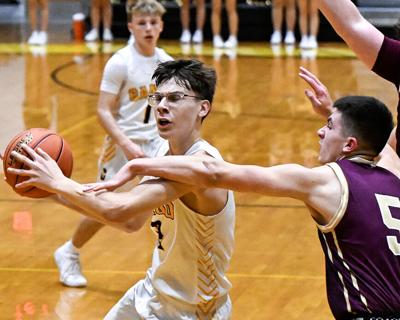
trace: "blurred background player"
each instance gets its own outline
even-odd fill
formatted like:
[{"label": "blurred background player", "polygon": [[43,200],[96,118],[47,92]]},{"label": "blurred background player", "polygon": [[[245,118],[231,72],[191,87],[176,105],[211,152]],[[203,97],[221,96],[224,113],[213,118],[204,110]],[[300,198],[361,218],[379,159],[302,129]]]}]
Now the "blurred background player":
[{"label": "blurred background player", "polygon": [[[32,33],[28,40],[28,44],[33,45],[43,45],[47,44],[48,38],[48,33],[47,35],[48,27],[48,17],[49,13],[48,4],[48,0],[28,0],[28,11]],[[39,10],[40,20],[39,27],[38,29],[37,16]]]},{"label": "blurred background player", "polygon": [[213,36],[213,46],[216,48],[233,48],[237,47],[238,43],[237,37],[238,31],[239,20],[236,5],[236,0],[225,0],[225,8],[227,12],[229,28],[229,35],[228,39],[224,42],[221,36],[221,20],[222,4],[222,0],[212,0],[212,13],[211,20]]},{"label": "blurred background player", "polygon": [[112,19],[112,5],[110,0],[91,0],[90,18],[91,22],[92,29],[87,33],[85,37],[85,41],[89,42],[98,41],[99,37],[100,19],[103,23],[103,38],[102,36],[103,41],[108,42],[113,41],[113,35],[111,31]]},{"label": "blurred background player", "polygon": [[271,36],[270,43],[274,45],[280,44],[282,41],[282,32],[283,18],[285,15],[286,31],[285,37],[284,39],[284,43],[290,45],[294,44],[296,40],[295,38],[294,31],[296,19],[296,11],[295,0],[273,0],[272,5],[272,14],[273,32]]},{"label": "blurred background player", "polygon": [[[107,134],[99,162],[99,180],[109,180],[128,160],[139,157],[152,156],[155,151],[163,140],[159,137],[155,119],[147,100],[149,95],[157,89],[151,78],[159,63],[173,59],[165,51],[156,47],[158,39],[163,28],[162,16],[165,12],[164,7],[155,0],[138,0],[129,9],[128,26],[135,38],[135,43],[127,46],[115,53],[106,64],[100,88],[100,94],[97,108],[99,120]],[[79,224],[73,235],[72,239],[56,250],[54,257],[60,273],[60,280],[65,286],[78,287],[86,286],[87,281],[80,271],[79,251],[104,225],[89,218],[84,218]]]},{"label": "blurred background player", "polygon": [[205,21],[205,16],[206,12],[205,7],[205,0],[195,0],[196,6],[196,29],[192,37],[190,30],[190,6],[191,0],[182,0],[182,5],[180,11],[181,20],[182,28],[182,34],[180,38],[180,43],[189,43],[191,42],[199,44],[203,42],[203,29]]},{"label": "blurred background player", "polygon": [[299,44],[300,48],[305,49],[314,49],[318,47],[317,38],[318,31],[319,27],[319,14],[317,4],[314,0],[298,0],[299,12],[299,23],[301,36],[301,40]]}]

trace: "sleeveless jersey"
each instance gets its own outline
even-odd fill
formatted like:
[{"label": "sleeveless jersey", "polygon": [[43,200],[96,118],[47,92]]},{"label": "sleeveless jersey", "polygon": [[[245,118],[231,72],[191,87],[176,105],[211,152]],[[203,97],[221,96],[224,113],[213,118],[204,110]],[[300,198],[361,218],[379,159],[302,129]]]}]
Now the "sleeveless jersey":
[{"label": "sleeveless jersey", "polygon": [[328,164],[334,171],[341,184],[342,190],[341,204],[337,212],[328,225],[323,226],[319,225],[319,236],[325,255],[327,293],[330,307],[336,319],[348,319],[360,315],[400,315],[400,179],[385,169],[366,163],[361,163],[354,160],[343,159],[333,163]]},{"label": "sleeveless jersey", "polygon": [[146,57],[142,55],[135,49],[134,45],[128,45],[115,53],[108,61],[105,67],[100,89],[102,91],[118,95],[120,106],[117,114],[115,115],[118,126],[130,139],[137,141],[146,141],[151,140],[158,136],[158,133],[153,112],[148,104],[148,95],[154,92],[156,88],[151,78],[159,63],[171,60],[173,59],[163,50],[159,48],[155,48],[155,54],[151,57]]},{"label": "sleeveless jersey", "polygon": [[[400,41],[392,39],[385,37],[381,48],[378,54],[377,59],[372,69],[376,73],[385,79],[393,83],[399,93],[399,97],[397,109],[397,123],[400,123],[400,57]],[[396,136],[397,140],[396,151],[399,156],[400,154],[400,130],[396,130]]]},{"label": "sleeveless jersey", "polygon": [[[157,303],[158,310],[151,310],[160,319],[211,319],[218,307],[225,303],[229,299],[228,292],[231,286],[225,274],[228,268],[233,251],[234,239],[235,210],[234,197],[232,191],[228,191],[228,198],[225,206],[218,214],[211,216],[204,216],[190,209],[179,199],[154,210],[151,226],[158,238],[153,255],[152,266],[147,273],[145,284],[151,288],[146,289],[150,292],[154,289],[161,298],[153,298],[164,303]],[[218,151],[204,140],[199,140],[187,151],[186,155],[191,155],[201,150],[218,159],[222,159]],[[168,148],[168,142],[159,151],[158,156],[166,155]],[[230,309],[224,317],[217,317],[214,319],[229,319]]]}]

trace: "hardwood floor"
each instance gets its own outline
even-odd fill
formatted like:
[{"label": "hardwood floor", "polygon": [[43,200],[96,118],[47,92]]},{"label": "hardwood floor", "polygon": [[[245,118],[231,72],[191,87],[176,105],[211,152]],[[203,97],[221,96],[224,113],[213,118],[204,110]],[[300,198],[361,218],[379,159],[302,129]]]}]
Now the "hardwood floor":
[{"label": "hardwood floor", "polygon": [[[203,136],[219,149],[226,159],[232,162],[265,165],[294,162],[309,166],[316,165],[319,147],[316,130],[325,123],[314,114],[304,95],[305,83],[297,76],[299,66],[304,66],[316,73],[329,88],[333,98],[349,94],[372,95],[381,99],[395,112],[397,93],[394,87],[369,71],[341,44],[322,44],[316,58],[306,58],[297,50],[289,57],[283,48],[276,57],[267,44],[242,43],[235,59],[214,51],[207,43],[201,52],[192,49],[187,55],[176,42],[160,42],[174,57],[195,56],[218,69],[219,82],[212,113],[204,123]],[[64,287],[58,282],[58,274],[53,261],[53,251],[70,237],[80,218],[79,214],[48,201],[18,197],[6,183],[0,183],[0,218],[0,319],[101,319],[126,290],[142,277],[150,264],[154,238],[148,227],[135,234],[126,234],[107,227],[88,243],[81,253],[83,269],[90,283],[86,289],[72,289]],[[234,320],[272,319],[276,320],[305,319],[311,320],[332,319],[325,293],[323,253],[320,249],[315,226],[305,207],[297,201],[236,193],[237,215],[235,252],[228,275],[233,285],[231,293]],[[90,182],[95,179],[97,162],[104,134],[95,116],[98,89],[104,64],[110,56],[122,43],[109,48],[105,54],[98,47],[94,53],[82,45],[52,44],[43,52],[32,52],[22,45],[8,43],[0,45],[0,84],[2,88],[1,109],[0,148],[2,152],[11,137],[26,127],[45,127],[55,129],[70,143],[74,156],[73,178],[81,182]]]}]

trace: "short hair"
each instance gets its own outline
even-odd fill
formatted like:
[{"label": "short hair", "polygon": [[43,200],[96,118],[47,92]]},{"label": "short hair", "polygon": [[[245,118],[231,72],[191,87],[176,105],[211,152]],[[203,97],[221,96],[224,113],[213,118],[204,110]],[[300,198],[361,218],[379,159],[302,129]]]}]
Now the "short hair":
[{"label": "short hair", "polygon": [[141,14],[157,15],[161,17],[165,14],[166,10],[162,4],[155,0],[127,0],[126,5],[126,10],[128,21],[130,21],[131,20],[133,15],[138,13]]},{"label": "short hair", "polygon": [[381,152],[388,140],[393,127],[393,118],[391,112],[384,103],[373,97],[365,96],[346,96],[335,101],[333,107],[335,108],[341,113],[342,117],[343,133],[348,136],[354,136],[358,141],[361,146],[368,149],[377,155]]},{"label": "short hair", "polygon": [[169,61],[159,64],[153,75],[153,79],[157,86],[171,79],[175,79],[176,83],[194,92],[202,99],[208,100],[211,104],[214,96],[217,78],[215,70],[213,68],[205,66],[202,62],[194,59],[181,59],[177,60]]}]

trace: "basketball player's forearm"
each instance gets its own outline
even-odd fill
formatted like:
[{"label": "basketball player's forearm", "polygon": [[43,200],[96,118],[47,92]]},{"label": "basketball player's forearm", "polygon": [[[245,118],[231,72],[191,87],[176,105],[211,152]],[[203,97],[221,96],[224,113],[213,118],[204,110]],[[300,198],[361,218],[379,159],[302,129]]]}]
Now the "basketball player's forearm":
[{"label": "basketball player's forearm", "polygon": [[164,157],[141,159],[135,159],[129,162],[129,168],[132,175],[155,176],[174,181],[180,182],[189,185],[206,188],[224,188],[226,184],[230,184],[229,178],[230,174],[230,167],[232,165],[222,160],[218,160],[208,156],[201,157],[199,156],[164,156]]},{"label": "basketball player's forearm", "polygon": [[150,176],[154,176],[191,185],[206,187],[210,187],[210,173],[204,165],[204,159],[193,156],[163,156],[165,157],[149,158],[141,158],[135,159],[129,162],[129,169],[132,175]]},{"label": "basketball player's forearm", "polygon": [[124,199],[120,199],[124,195],[115,193],[104,193],[100,194],[83,192],[83,186],[80,184],[70,179],[66,178],[57,182],[53,188],[53,192],[58,194],[67,206],[72,205],[71,207],[85,216],[92,218],[102,223],[124,229],[123,224],[133,216],[125,210],[123,203],[125,203]]},{"label": "basketball player's forearm", "polygon": [[320,10],[337,32],[341,35],[347,32],[352,23],[356,23],[362,19],[362,17],[357,7],[349,0],[334,0],[336,1],[328,0],[316,0],[317,5]]},{"label": "basketball player's forearm", "polygon": [[374,64],[378,53],[384,39],[384,35],[363,17],[356,6],[349,0],[316,0],[320,10],[330,23],[339,35],[349,46],[362,61],[371,69]]},{"label": "basketball player's forearm", "polygon": [[106,109],[102,109],[98,110],[98,118],[101,125],[106,132],[114,141],[116,143],[119,145],[123,145],[125,143],[129,143],[130,141],[128,137],[122,132],[110,110]]}]

